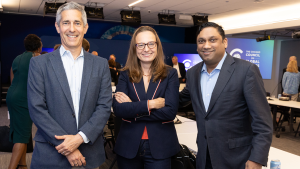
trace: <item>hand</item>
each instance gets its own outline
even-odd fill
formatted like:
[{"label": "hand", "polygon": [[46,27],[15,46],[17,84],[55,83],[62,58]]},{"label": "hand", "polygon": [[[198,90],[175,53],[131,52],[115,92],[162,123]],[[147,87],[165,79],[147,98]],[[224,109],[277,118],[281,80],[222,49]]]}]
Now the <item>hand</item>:
[{"label": "hand", "polygon": [[115,99],[119,102],[117,103],[131,102],[133,102],[131,100],[127,95],[122,92],[119,92],[115,93]]},{"label": "hand", "polygon": [[185,78],[183,78],[182,81],[185,82]]},{"label": "hand", "polygon": [[55,136],[56,139],[60,140],[64,139],[64,142],[57,146],[56,145],[56,150],[63,155],[67,156],[79,147],[84,141],[82,137],[78,134],[74,135],[71,135]]},{"label": "hand", "polygon": [[155,98],[157,99],[149,100],[149,106],[148,104],[149,109],[159,109],[163,107],[165,107],[165,99],[163,98]]},{"label": "hand", "polygon": [[245,168],[246,169],[262,169],[262,165],[258,163],[248,160],[246,163]]},{"label": "hand", "polygon": [[115,66],[114,69],[115,70],[116,70]]},{"label": "hand", "polygon": [[72,167],[73,166],[86,166],[86,163],[85,158],[77,148],[75,151],[70,154],[66,156],[68,160]]}]

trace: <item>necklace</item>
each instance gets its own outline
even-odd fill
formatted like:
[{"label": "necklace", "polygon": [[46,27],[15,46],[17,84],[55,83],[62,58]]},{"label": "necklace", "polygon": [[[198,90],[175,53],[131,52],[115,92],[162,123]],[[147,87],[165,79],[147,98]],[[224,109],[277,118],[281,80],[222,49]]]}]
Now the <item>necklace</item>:
[{"label": "necklace", "polygon": [[151,75],[147,75],[143,74],[143,76],[149,76]]}]

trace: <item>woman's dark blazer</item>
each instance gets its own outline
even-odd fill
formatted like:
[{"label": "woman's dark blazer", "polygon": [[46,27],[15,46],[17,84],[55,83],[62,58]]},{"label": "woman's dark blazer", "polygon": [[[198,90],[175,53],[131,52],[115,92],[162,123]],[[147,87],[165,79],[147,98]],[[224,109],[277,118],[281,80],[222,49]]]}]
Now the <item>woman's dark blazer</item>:
[{"label": "woman's dark blazer", "polygon": [[[151,153],[154,159],[163,159],[171,157],[180,151],[180,147],[173,121],[177,113],[179,98],[179,83],[176,69],[170,68],[168,66],[168,76],[163,80],[154,82],[152,77],[146,94],[143,79],[138,83],[134,83],[130,82],[127,71],[120,72],[119,82],[116,88],[116,92],[124,92],[133,102],[119,103],[114,98],[113,103],[113,109],[116,116],[122,118],[122,122],[120,132],[116,141],[115,152],[119,155],[129,159],[134,158],[137,154],[145,126],[146,126],[148,135]],[[148,100],[159,98],[165,98],[165,107],[158,109],[152,109],[150,113],[148,106]]]}]

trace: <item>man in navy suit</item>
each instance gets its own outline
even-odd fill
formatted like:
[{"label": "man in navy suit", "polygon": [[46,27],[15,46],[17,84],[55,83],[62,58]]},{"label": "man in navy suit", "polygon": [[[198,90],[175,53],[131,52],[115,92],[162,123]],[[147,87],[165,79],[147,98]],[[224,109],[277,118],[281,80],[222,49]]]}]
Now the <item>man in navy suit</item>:
[{"label": "man in navy suit", "polygon": [[177,70],[179,82],[181,83],[185,83],[186,72],[185,67],[183,63],[179,63],[178,60],[179,59],[175,56],[172,57],[172,62],[171,67],[172,67]]},{"label": "man in navy suit", "polygon": [[272,141],[272,124],[271,113],[265,95],[265,91],[260,71],[256,65],[241,59],[234,58],[226,53],[227,41],[223,28],[215,23],[209,22],[200,26],[197,36],[197,50],[203,61],[194,66],[187,71],[187,80],[185,89],[180,94],[180,104],[183,105],[191,100],[196,117],[198,131],[197,142],[198,148],[197,161],[197,169],[259,169],[267,165],[269,149]]},{"label": "man in navy suit", "polygon": [[110,73],[106,59],[91,54],[83,50],[82,45],[82,40],[88,28],[87,19],[84,7],[74,2],[70,2],[63,5],[58,9],[55,26],[61,38],[62,46],[53,52],[32,58],[30,64],[28,79],[28,106],[31,117],[38,129],[35,138],[35,146],[32,158],[31,168],[34,169],[74,168],[79,169],[90,169],[98,167],[105,161],[105,155],[102,132],[105,125],[110,114],[112,102],[111,82]]}]

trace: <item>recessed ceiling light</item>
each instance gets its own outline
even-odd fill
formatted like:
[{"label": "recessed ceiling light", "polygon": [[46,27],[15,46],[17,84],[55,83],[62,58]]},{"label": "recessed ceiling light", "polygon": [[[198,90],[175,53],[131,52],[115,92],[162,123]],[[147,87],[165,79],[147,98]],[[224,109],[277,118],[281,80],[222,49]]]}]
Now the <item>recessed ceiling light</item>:
[{"label": "recessed ceiling light", "polygon": [[259,3],[264,2],[264,0],[254,0],[254,3]]},{"label": "recessed ceiling light", "polygon": [[144,0],[139,0],[137,1],[132,3],[128,5],[129,7],[134,5]]}]

